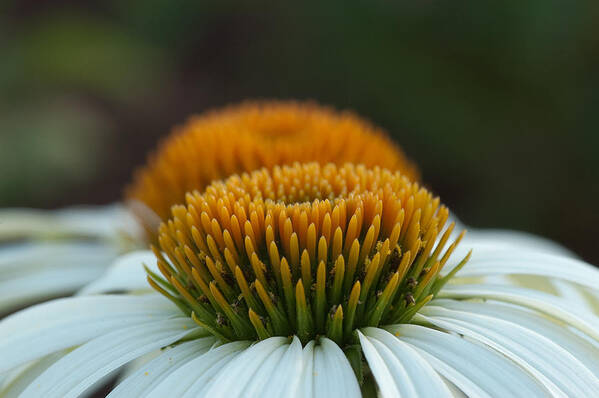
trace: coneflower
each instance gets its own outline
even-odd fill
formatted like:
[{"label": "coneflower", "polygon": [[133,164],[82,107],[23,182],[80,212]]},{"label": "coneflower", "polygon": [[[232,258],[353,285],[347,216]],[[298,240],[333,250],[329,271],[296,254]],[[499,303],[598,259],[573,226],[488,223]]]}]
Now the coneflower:
[{"label": "coneflower", "polygon": [[[204,193],[189,193],[186,206],[176,206],[158,234],[159,247],[150,252],[130,254],[89,292],[100,294],[56,300],[15,314],[0,322],[0,373],[9,375],[0,394],[25,397],[75,397],[121,366],[152,352],[152,357],[116,385],[109,397],[353,397],[366,396],[503,397],[592,396],[599,395],[599,319],[597,315],[599,271],[580,261],[511,245],[487,246],[470,254],[466,239],[451,242],[453,224],[446,225],[449,213],[429,192],[395,172],[350,165],[298,164],[234,176],[209,186]],[[141,264],[143,258],[153,291],[148,290]],[[117,295],[101,294],[115,290],[136,291]],[[554,286],[571,291],[559,295]]]},{"label": "coneflower", "polygon": [[270,172],[266,169],[212,184],[203,194],[196,192],[187,196],[187,206],[177,206],[172,209],[173,218],[160,227],[159,240],[162,251],[155,249],[162,277],[150,273],[149,281],[152,286],[178,305],[200,325],[225,341],[297,335],[304,344],[318,336],[327,336],[340,345],[349,343],[356,328],[408,322],[416,311],[433,298],[446,279],[438,278],[457,242],[443,251],[454,225],[444,228],[449,213],[432,194],[397,173],[351,165],[340,166],[298,165],[291,167],[276,167]]},{"label": "coneflower", "polygon": [[[340,112],[308,102],[282,101],[252,101],[209,112],[193,118],[167,136],[138,171],[126,194],[129,206],[118,205],[54,211],[0,209],[0,271],[0,313],[49,297],[69,294],[98,277],[119,254],[140,247],[147,247],[147,240],[154,240],[158,224],[169,217],[171,205],[184,203],[186,191],[202,190],[213,180],[227,177],[231,174],[298,161],[341,164],[347,161],[401,171],[412,179],[417,176],[416,168],[382,130],[350,112]],[[78,268],[83,255],[88,266]],[[137,217],[131,217],[128,209],[133,209]]]}]

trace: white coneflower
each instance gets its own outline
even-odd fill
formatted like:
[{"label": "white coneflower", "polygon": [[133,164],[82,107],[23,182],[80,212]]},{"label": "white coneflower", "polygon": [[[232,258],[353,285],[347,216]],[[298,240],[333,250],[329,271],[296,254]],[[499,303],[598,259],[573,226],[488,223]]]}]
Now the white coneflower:
[{"label": "white coneflower", "polygon": [[[204,192],[187,195],[187,205],[173,208],[172,218],[161,226],[154,258],[147,253],[130,254],[88,292],[138,290],[135,294],[81,296],[53,301],[19,312],[0,322],[0,374],[7,375],[0,395],[28,397],[75,397],[118,368],[158,349],[160,353],[118,384],[110,397],[254,397],[340,397],[377,396],[470,397],[593,396],[599,395],[599,319],[597,315],[599,272],[581,261],[500,243],[498,250],[488,246],[473,253],[451,241],[452,225],[447,226],[448,211],[431,194],[396,173],[350,165],[341,167],[312,164],[262,170],[215,183]],[[148,280],[159,293],[140,293],[141,260],[147,263]],[[553,287],[555,282],[578,293],[561,296]]]},{"label": "white coneflower", "polygon": [[[184,202],[185,193],[194,189],[203,190],[212,180],[224,178],[234,173],[292,163],[296,161],[342,164],[352,162],[398,170],[414,180],[418,175],[416,168],[382,130],[350,112],[340,112],[308,102],[282,101],[245,102],[191,118],[184,126],[175,129],[148,158],[147,164],[136,172],[133,183],[126,190],[126,201],[146,230],[146,240],[137,232],[138,225],[130,220],[131,216],[118,206],[48,212],[20,210],[0,210],[0,313],[45,298],[70,293],[96,278],[118,253],[136,246],[148,246],[145,240],[153,241],[158,223],[168,218],[170,206]],[[87,260],[81,269],[76,269],[80,252]],[[16,239],[27,244],[14,245]]]}]

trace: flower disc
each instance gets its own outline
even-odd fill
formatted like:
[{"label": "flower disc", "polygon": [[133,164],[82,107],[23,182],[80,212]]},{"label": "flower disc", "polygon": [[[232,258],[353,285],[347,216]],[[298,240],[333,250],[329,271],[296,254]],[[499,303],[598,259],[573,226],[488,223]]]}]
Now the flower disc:
[{"label": "flower disc", "polygon": [[426,303],[450,276],[440,277],[439,273],[457,242],[442,253],[454,225],[444,228],[449,212],[431,193],[397,172],[348,164],[340,166],[310,163],[264,169],[212,183],[202,195],[197,191],[186,195],[186,205],[173,206],[171,219],[161,225],[159,232],[160,251],[154,247],[162,277],[151,272],[148,278],[153,287],[172,300],[198,323],[223,340],[263,339],[272,336],[296,335],[305,343],[319,335],[326,335],[340,345],[347,344],[356,328],[406,322]]},{"label": "flower disc", "polygon": [[160,144],[156,152],[150,155],[147,165],[137,171],[133,182],[126,192],[127,198],[138,205],[133,207],[149,229],[154,230],[158,223],[150,222],[151,217],[166,220],[170,214],[170,207],[175,204],[184,203],[185,193],[196,189],[201,191],[213,180],[225,178],[233,174],[278,165],[289,165],[296,161],[340,164],[351,162],[401,171],[404,175],[416,180],[418,176],[416,169],[407,159],[401,150],[378,128],[349,112],[339,112],[311,103],[285,102],[249,102],[206,113],[192,118],[185,124],[177,129]]}]

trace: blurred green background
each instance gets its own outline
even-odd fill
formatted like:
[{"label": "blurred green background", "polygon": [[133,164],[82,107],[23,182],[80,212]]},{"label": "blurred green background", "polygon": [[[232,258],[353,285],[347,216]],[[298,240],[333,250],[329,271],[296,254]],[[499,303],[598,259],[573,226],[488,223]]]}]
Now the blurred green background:
[{"label": "blurred green background", "polygon": [[599,181],[599,3],[595,0],[571,2],[544,0],[489,2],[442,1],[281,3],[277,4],[154,0],[114,1],[19,1],[0,4],[0,206],[31,206],[49,208],[78,203],[107,203],[117,200],[134,167],[144,162],[145,155],[171,127],[184,121],[189,114],[243,99],[259,97],[312,99],[341,108],[351,108],[387,129],[421,167],[424,180],[467,223],[473,226],[515,228],[544,235],[565,244],[588,260],[599,263],[595,228],[599,225]]}]

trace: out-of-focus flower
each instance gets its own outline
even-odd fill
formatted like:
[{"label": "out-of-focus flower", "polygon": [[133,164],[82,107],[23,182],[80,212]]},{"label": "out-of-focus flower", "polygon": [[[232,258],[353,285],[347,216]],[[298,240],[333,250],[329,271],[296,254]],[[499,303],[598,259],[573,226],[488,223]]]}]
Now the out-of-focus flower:
[{"label": "out-of-focus flower", "polygon": [[[19,312],[0,322],[0,372],[8,375],[0,393],[25,397],[74,397],[117,368],[156,349],[162,351],[118,384],[109,396],[232,397],[324,396],[341,397],[377,396],[488,396],[499,397],[594,396],[599,394],[599,291],[599,272],[587,264],[561,255],[541,254],[535,244],[532,249],[499,243],[495,249],[487,240],[471,257],[467,241],[449,243],[453,225],[445,226],[449,212],[428,192],[394,172],[349,165],[341,167],[311,164],[257,171],[212,184],[204,194],[188,194],[186,206],[173,207],[172,218],[160,228],[159,250],[131,253],[85,292],[99,295],[56,300]],[[147,292],[140,262],[145,262],[150,283],[160,294]],[[579,295],[564,295],[552,288],[556,282]],[[137,291],[118,295],[103,294],[115,290]]]},{"label": "out-of-focus flower", "polygon": [[212,180],[226,177],[233,173],[301,161],[331,162],[339,164],[348,161],[398,170],[413,178],[418,175],[415,166],[407,160],[400,148],[387,138],[383,131],[349,112],[339,112],[310,103],[269,101],[265,102],[249,102],[210,112],[193,118],[166,138],[137,174],[127,193],[131,206],[146,232],[146,236],[121,204],[107,207],[52,211],[4,209],[0,214],[0,313],[45,298],[70,293],[94,279],[118,254],[147,244],[146,238],[153,238],[161,218],[167,218],[172,205],[183,203],[185,192],[204,189]]},{"label": "out-of-focus flower", "polygon": [[411,180],[418,180],[418,170],[406,157],[398,146],[386,136],[384,131],[350,112],[340,112],[308,102],[282,101],[271,101],[257,102],[252,101],[206,113],[190,119],[187,123],[173,131],[148,158],[148,163],[136,172],[133,183],[127,188],[127,194],[138,214],[149,226],[150,234],[155,234],[159,221],[169,218],[171,205],[184,203],[186,193],[195,190],[201,191],[213,180],[225,178],[235,173],[251,171],[264,167],[271,168],[278,165],[289,165],[295,162],[317,162],[323,165],[329,163],[340,165],[349,162],[400,171]]}]

